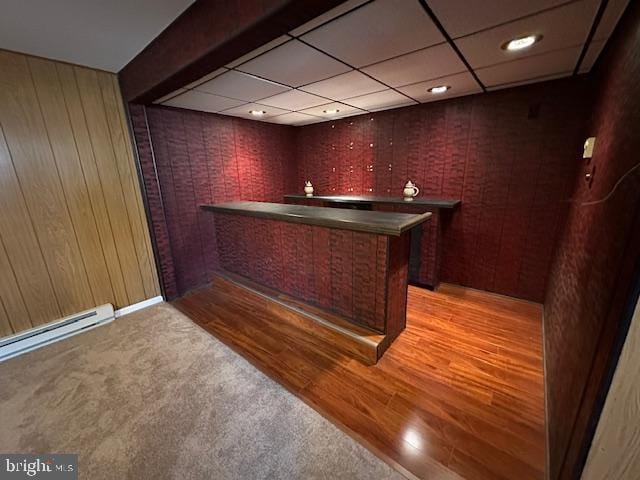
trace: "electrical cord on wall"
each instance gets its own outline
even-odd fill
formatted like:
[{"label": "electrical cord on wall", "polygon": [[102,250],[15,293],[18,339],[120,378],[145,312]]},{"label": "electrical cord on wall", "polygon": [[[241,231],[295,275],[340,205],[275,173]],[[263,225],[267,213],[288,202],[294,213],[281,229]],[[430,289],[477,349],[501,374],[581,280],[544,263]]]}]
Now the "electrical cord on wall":
[{"label": "electrical cord on wall", "polygon": [[624,174],[620,177],[608,194],[601,199],[587,202],[583,202],[580,206],[589,206],[598,204],[606,202],[615,192],[619,186],[625,179],[627,177],[635,170],[640,166],[640,161],[630,169]]}]

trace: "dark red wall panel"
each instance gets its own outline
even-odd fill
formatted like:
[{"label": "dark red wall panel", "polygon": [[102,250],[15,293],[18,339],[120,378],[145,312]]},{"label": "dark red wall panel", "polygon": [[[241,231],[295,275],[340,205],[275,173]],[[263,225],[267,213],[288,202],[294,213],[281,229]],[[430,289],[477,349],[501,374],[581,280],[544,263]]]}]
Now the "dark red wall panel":
[{"label": "dark red wall panel", "polygon": [[[383,285],[386,245],[383,238],[374,243],[349,232],[337,233],[286,224],[275,230],[256,218],[249,231],[260,250],[216,249],[216,235],[225,235],[227,244],[248,232],[237,222],[222,228],[214,223],[214,215],[200,210],[199,204],[239,200],[282,201],[283,194],[302,191],[304,180],[311,179],[318,194],[371,194],[400,196],[407,178],[416,182],[424,196],[460,199],[463,205],[448,218],[430,222],[421,246],[427,262],[441,262],[441,280],[536,301],[545,301],[545,350],[551,479],[575,477],[593,425],[592,413],[603,385],[634,265],[638,262],[640,238],[640,181],[637,168],[608,196],[615,183],[637,162],[640,145],[640,47],[640,4],[633,3],[606,49],[595,74],[295,128],[171,108],[131,106],[131,115],[165,292],[169,298],[206,283],[220,263],[237,266],[237,272],[253,272],[262,282],[325,307],[336,306],[343,312],[378,316],[385,307]],[[372,280],[372,290],[358,299],[344,286],[355,277]],[[587,166],[581,158],[581,145],[587,134],[598,137],[593,163]],[[354,244],[377,253],[376,270],[343,247]],[[431,255],[434,227],[443,229],[442,258]],[[597,169],[591,188],[582,180],[583,172],[592,165]],[[314,277],[300,274],[313,265]],[[283,258],[281,267],[268,258]]]},{"label": "dark red wall panel", "polygon": [[[220,262],[220,254],[216,247],[216,231],[213,215],[200,209],[198,205],[238,200],[248,200],[280,202],[284,194],[292,189],[292,177],[286,173],[296,171],[293,162],[293,128],[180,109],[132,106],[132,119],[145,180],[162,200],[150,202],[152,221],[157,241],[161,268],[167,296],[172,297],[207,283]],[[264,231],[257,226],[256,237],[265,239],[265,248],[271,248]],[[274,275],[267,265],[259,265],[265,279]],[[144,144],[146,126],[144,119],[148,124],[145,141],[153,143],[153,156],[150,148]],[[237,260],[248,266],[251,260],[246,256]]]},{"label": "dark red wall panel", "polygon": [[159,274],[165,295],[171,298],[177,295],[178,291],[168,228],[163,196],[157,177],[157,167],[153,150],[157,147],[152,144],[149,133],[145,107],[138,105],[129,105],[129,113],[143,181],[147,207],[149,211],[155,247],[156,256],[161,260],[158,262],[160,270]]},{"label": "dark red wall panel", "polygon": [[[218,213],[204,212],[215,218],[220,264],[222,269],[338,314],[354,322],[381,331],[385,330],[385,312],[388,245],[387,237],[377,235],[250,217]],[[406,255],[395,260],[406,262]],[[401,278],[406,283],[406,274]]]},{"label": "dark red wall panel", "polygon": [[[610,195],[615,185],[639,160],[640,140],[640,2],[631,2],[628,10],[606,48],[591,79],[596,86],[595,94],[590,97],[593,104],[589,134],[597,137],[593,160],[583,164],[575,185],[570,210],[558,244],[545,302],[545,350],[551,478],[577,478],[595,425],[592,414],[598,401],[598,396],[606,386],[605,374],[612,361],[612,346],[618,336],[624,334],[623,310],[629,299],[633,268],[640,260],[640,169],[631,172]],[[584,173],[594,166],[596,170],[591,187],[584,180]],[[553,189],[556,179],[548,178],[545,187],[546,191]],[[550,248],[542,234],[539,238],[541,250]],[[548,165],[549,170],[560,165]],[[550,215],[541,210],[539,214]]]},{"label": "dark red wall panel", "polygon": [[[588,87],[583,79],[568,79],[446,101],[398,109],[296,128],[296,157],[298,164],[296,191],[301,191],[305,178],[312,181],[318,194],[372,194],[400,196],[408,178],[417,183],[423,196],[462,199],[462,206],[443,227],[442,280],[541,302],[544,297],[554,243],[568,207],[574,177],[580,164],[586,109],[583,95]],[[429,222],[424,243],[433,237],[439,222]]]}]

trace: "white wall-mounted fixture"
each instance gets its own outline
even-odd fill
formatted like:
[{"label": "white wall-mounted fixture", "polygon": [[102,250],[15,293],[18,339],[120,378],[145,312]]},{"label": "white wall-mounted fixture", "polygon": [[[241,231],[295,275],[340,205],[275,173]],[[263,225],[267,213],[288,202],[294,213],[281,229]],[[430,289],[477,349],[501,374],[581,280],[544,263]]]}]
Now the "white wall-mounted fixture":
[{"label": "white wall-mounted fixture", "polygon": [[590,137],[588,138],[587,138],[584,144],[583,153],[583,158],[585,159],[589,159],[593,157],[593,153],[595,145],[596,137]]}]

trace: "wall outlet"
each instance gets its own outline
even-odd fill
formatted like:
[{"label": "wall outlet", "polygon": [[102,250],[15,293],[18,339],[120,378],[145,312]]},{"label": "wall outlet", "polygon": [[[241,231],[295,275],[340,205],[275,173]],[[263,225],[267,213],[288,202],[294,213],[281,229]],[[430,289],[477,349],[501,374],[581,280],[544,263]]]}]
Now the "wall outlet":
[{"label": "wall outlet", "polygon": [[596,137],[590,137],[588,138],[587,138],[584,144],[583,154],[583,158],[586,159],[591,159],[593,155],[594,148],[596,139]]}]

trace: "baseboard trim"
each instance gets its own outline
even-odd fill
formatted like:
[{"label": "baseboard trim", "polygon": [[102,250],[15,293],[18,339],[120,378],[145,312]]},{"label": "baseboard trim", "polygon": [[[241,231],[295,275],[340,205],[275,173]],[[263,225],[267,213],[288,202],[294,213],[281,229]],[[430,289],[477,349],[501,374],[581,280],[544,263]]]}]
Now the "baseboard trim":
[{"label": "baseboard trim", "polygon": [[115,311],[115,318],[117,318],[151,306],[160,303],[164,301],[164,298],[160,295],[122,308]]},{"label": "baseboard trim", "polygon": [[11,336],[0,339],[0,362],[40,348],[108,323],[114,320],[114,311],[111,304],[105,304],[90,310],[83,311],[16,334]]}]

